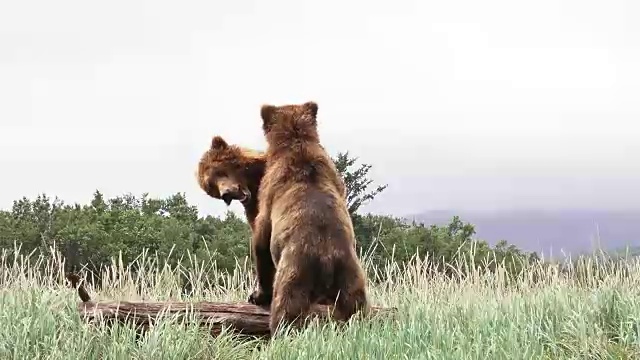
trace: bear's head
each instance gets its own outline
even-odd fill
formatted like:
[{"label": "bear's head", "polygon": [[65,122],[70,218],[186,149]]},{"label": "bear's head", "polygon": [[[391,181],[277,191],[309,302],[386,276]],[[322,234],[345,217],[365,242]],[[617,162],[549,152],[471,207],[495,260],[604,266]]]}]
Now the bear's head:
[{"label": "bear's head", "polygon": [[255,192],[264,173],[265,155],[260,152],[228,144],[221,136],[214,136],[209,150],[203,154],[198,167],[197,176],[200,187],[210,196],[217,199],[222,199],[228,206],[233,200],[237,200],[245,205],[252,197],[252,191]]},{"label": "bear's head", "polygon": [[263,105],[261,108],[261,116],[263,123],[263,131],[269,145],[281,144],[290,140],[302,140],[318,142],[317,119],[318,105],[314,102],[310,101],[303,104],[287,105],[278,106],[270,105]]}]

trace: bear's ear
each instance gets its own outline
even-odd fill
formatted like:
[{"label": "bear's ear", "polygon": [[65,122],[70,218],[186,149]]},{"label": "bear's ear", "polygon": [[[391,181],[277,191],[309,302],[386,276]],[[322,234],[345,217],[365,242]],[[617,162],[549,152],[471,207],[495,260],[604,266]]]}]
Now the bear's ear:
[{"label": "bear's ear", "polygon": [[228,145],[224,139],[222,137],[218,136],[214,136],[211,143],[211,149],[216,150],[220,150],[224,149],[228,147]]},{"label": "bear's ear", "polygon": [[309,102],[304,103],[303,106],[305,110],[315,118],[317,117],[318,107],[317,103],[312,101],[307,101]]},{"label": "bear's ear", "polygon": [[273,116],[276,109],[276,107],[272,105],[262,105],[261,110],[261,117],[263,121],[263,129],[265,132],[269,130],[273,122]]}]

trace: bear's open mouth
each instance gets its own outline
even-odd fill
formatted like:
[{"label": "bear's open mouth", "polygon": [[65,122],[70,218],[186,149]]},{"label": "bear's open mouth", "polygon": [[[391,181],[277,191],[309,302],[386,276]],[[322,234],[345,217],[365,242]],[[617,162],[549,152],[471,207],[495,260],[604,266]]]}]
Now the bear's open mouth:
[{"label": "bear's open mouth", "polygon": [[250,199],[251,195],[249,191],[242,191],[240,192],[230,193],[226,193],[221,196],[221,198],[225,203],[228,207],[230,205],[233,200],[237,200],[243,204],[247,203]]},{"label": "bear's open mouth", "polygon": [[228,207],[234,199],[234,196],[230,193],[226,193],[221,196],[221,197],[224,202]]},{"label": "bear's open mouth", "polygon": [[251,193],[247,191],[243,191],[241,195],[239,196],[238,201],[239,201],[243,204],[244,204],[249,201],[251,197]]}]

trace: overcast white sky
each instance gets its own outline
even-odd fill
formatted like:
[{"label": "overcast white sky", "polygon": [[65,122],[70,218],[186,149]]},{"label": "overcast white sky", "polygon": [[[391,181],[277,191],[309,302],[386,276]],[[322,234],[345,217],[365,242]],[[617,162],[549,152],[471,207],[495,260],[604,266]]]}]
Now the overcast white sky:
[{"label": "overcast white sky", "polygon": [[113,0],[108,2],[24,0],[0,3],[0,206],[8,209],[13,199],[45,192],[69,202],[87,202],[96,188],[111,197],[126,192],[163,196],[182,191],[204,213],[223,214],[225,203],[211,200],[199,189],[194,177],[195,165],[215,133],[231,142],[261,149],[265,147],[258,107],[264,103],[283,104],[313,100],[319,103],[320,139],[332,154],[346,149],[374,166],[372,176],[390,187],[365,210],[402,215],[430,209],[487,210],[509,208],[638,208],[640,203],[640,39],[640,2],[615,0],[461,1],[356,0],[348,1],[165,1]]}]

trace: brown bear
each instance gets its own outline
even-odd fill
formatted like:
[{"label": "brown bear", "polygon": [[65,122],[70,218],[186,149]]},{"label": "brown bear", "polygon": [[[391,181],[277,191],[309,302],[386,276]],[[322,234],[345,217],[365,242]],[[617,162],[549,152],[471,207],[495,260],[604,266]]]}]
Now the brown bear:
[{"label": "brown bear", "polygon": [[83,281],[79,275],[71,272],[65,274],[66,279],[71,283],[71,287],[76,288],[77,288],[78,294],[82,301],[83,302],[89,302],[91,299],[89,294],[87,290],[84,288]]},{"label": "brown bear", "polygon": [[253,230],[256,215],[258,211],[257,200],[258,189],[265,172],[266,157],[265,153],[235,145],[229,145],[221,136],[213,136],[210,148],[202,156],[198,164],[197,177],[200,187],[211,197],[223,200],[228,206],[234,200],[241,202],[244,208],[247,221]]},{"label": "brown bear", "polygon": [[266,153],[267,167],[258,191],[258,214],[255,221],[252,242],[259,288],[250,296],[249,301],[258,305],[271,304],[270,327],[272,335],[278,326],[289,325],[300,327],[312,313],[316,303],[333,303],[333,318],[345,321],[358,311],[367,312],[369,308],[365,274],[355,251],[355,236],[345,197],[345,186],[331,158],[320,144],[316,118],[318,107],[313,101],[298,105],[286,105],[282,106],[262,105],[261,112],[264,133],[268,144]]}]

